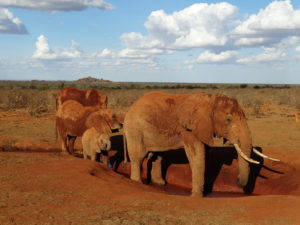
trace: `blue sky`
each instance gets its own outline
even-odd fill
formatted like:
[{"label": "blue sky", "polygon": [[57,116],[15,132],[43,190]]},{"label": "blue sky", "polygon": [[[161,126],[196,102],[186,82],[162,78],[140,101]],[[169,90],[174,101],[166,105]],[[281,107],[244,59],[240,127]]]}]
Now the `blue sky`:
[{"label": "blue sky", "polygon": [[149,1],[125,0],[121,1],[109,0],[0,0],[0,80],[74,80],[88,76],[116,81],[127,81],[221,83],[277,83],[300,84],[300,0],[288,1],[268,1],[264,0],[242,1],[191,1],[155,0]]}]

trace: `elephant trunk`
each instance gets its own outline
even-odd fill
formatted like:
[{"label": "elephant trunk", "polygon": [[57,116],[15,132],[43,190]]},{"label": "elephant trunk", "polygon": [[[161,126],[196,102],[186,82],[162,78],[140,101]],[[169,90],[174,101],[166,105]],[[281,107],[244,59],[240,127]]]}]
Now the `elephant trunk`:
[{"label": "elephant trunk", "polygon": [[239,130],[239,135],[237,143],[234,145],[237,151],[238,155],[238,160],[239,174],[237,180],[237,185],[241,187],[245,187],[247,184],[250,171],[249,162],[252,163],[260,163],[250,158],[251,153],[252,149],[252,142],[250,129],[249,129],[247,124],[246,121],[241,121],[242,125],[242,129]]},{"label": "elephant trunk", "polygon": [[[249,162],[245,160],[241,154],[238,154],[238,160],[239,174],[237,180],[237,185],[240,187],[245,187],[247,184],[250,171]],[[242,149],[247,149],[244,147],[242,147]]]}]

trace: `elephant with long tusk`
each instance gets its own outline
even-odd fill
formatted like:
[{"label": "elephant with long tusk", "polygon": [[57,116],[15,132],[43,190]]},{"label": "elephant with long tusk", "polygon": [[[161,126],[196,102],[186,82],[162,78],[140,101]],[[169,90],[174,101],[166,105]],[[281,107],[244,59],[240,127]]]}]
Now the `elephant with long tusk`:
[{"label": "elephant with long tusk", "polygon": [[131,162],[131,179],[137,181],[141,182],[141,163],[148,152],[153,152],[166,151],[172,149],[184,148],[191,167],[192,175],[192,196],[203,196],[204,175],[205,163],[205,145],[213,146],[213,136],[225,138],[235,145],[238,156],[239,173],[237,183],[240,187],[244,187],[247,183],[250,170],[249,163],[260,163],[250,158],[252,150],[252,142],[251,133],[247,123],[245,115],[243,111],[236,100],[220,94],[214,95],[203,93],[185,94],[173,95],[160,92],[153,92],[145,95],[136,101],[131,107],[125,117],[124,124],[124,132],[127,144],[127,149]]}]

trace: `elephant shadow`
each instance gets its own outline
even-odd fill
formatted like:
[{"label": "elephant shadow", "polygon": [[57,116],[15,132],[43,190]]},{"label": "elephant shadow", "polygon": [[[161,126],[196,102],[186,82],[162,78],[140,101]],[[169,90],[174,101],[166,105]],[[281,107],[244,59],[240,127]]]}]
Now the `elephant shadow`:
[{"label": "elephant shadow", "polygon": [[[221,171],[223,165],[231,165],[234,159],[237,159],[237,153],[234,147],[229,146],[215,147],[205,146],[205,152],[206,150],[205,159],[205,172],[204,195],[212,194],[214,184],[217,178]],[[173,164],[188,164],[189,162],[183,148],[179,149],[171,150],[164,152],[157,152],[148,160],[147,165],[147,183],[151,183],[151,177],[152,163],[156,160],[158,156],[162,157],[161,163],[162,173],[162,177],[166,182],[166,177],[169,167]],[[255,187],[256,180],[259,175],[260,171],[263,166],[264,160],[259,156],[253,153],[252,152],[251,158],[260,162],[260,164],[250,164],[250,172],[248,181],[247,185],[243,188],[244,194],[251,194]],[[259,146],[255,148],[261,152],[263,151]]]}]

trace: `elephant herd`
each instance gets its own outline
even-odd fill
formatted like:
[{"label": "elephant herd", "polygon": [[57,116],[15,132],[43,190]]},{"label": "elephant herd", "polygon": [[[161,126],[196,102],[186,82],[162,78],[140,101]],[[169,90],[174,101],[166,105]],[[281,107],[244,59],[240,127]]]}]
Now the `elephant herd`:
[{"label": "elephant herd", "polygon": [[205,149],[209,146],[213,146],[215,137],[221,137],[229,141],[236,148],[239,171],[237,182],[238,186],[243,187],[247,186],[250,169],[249,163],[258,164],[261,163],[251,158],[253,152],[261,157],[277,161],[279,160],[267,156],[252,147],[251,133],[244,112],[236,100],[221,94],[212,95],[200,92],[191,94],[168,94],[161,92],[152,92],[144,95],[134,102],[127,112],[107,108],[107,96],[97,90],[80,90],[73,88],[63,88],[56,97],[57,106],[56,121],[56,128],[62,143],[62,153],[71,155],[74,151],[74,143],[77,137],[82,137],[83,154],[84,158],[90,157],[92,161],[96,159],[96,154],[101,152],[110,150],[112,137],[116,134],[123,134],[124,140],[124,157],[125,163],[129,156],[131,170],[130,178],[135,181],[141,182],[141,166],[143,161],[147,156],[156,154],[157,162],[152,170],[157,172],[153,176],[157,183],[162,183],[160,153],[176,149],[183,148],[189,162],[192,174],[192,196],[203,196],[205,175]]}]

